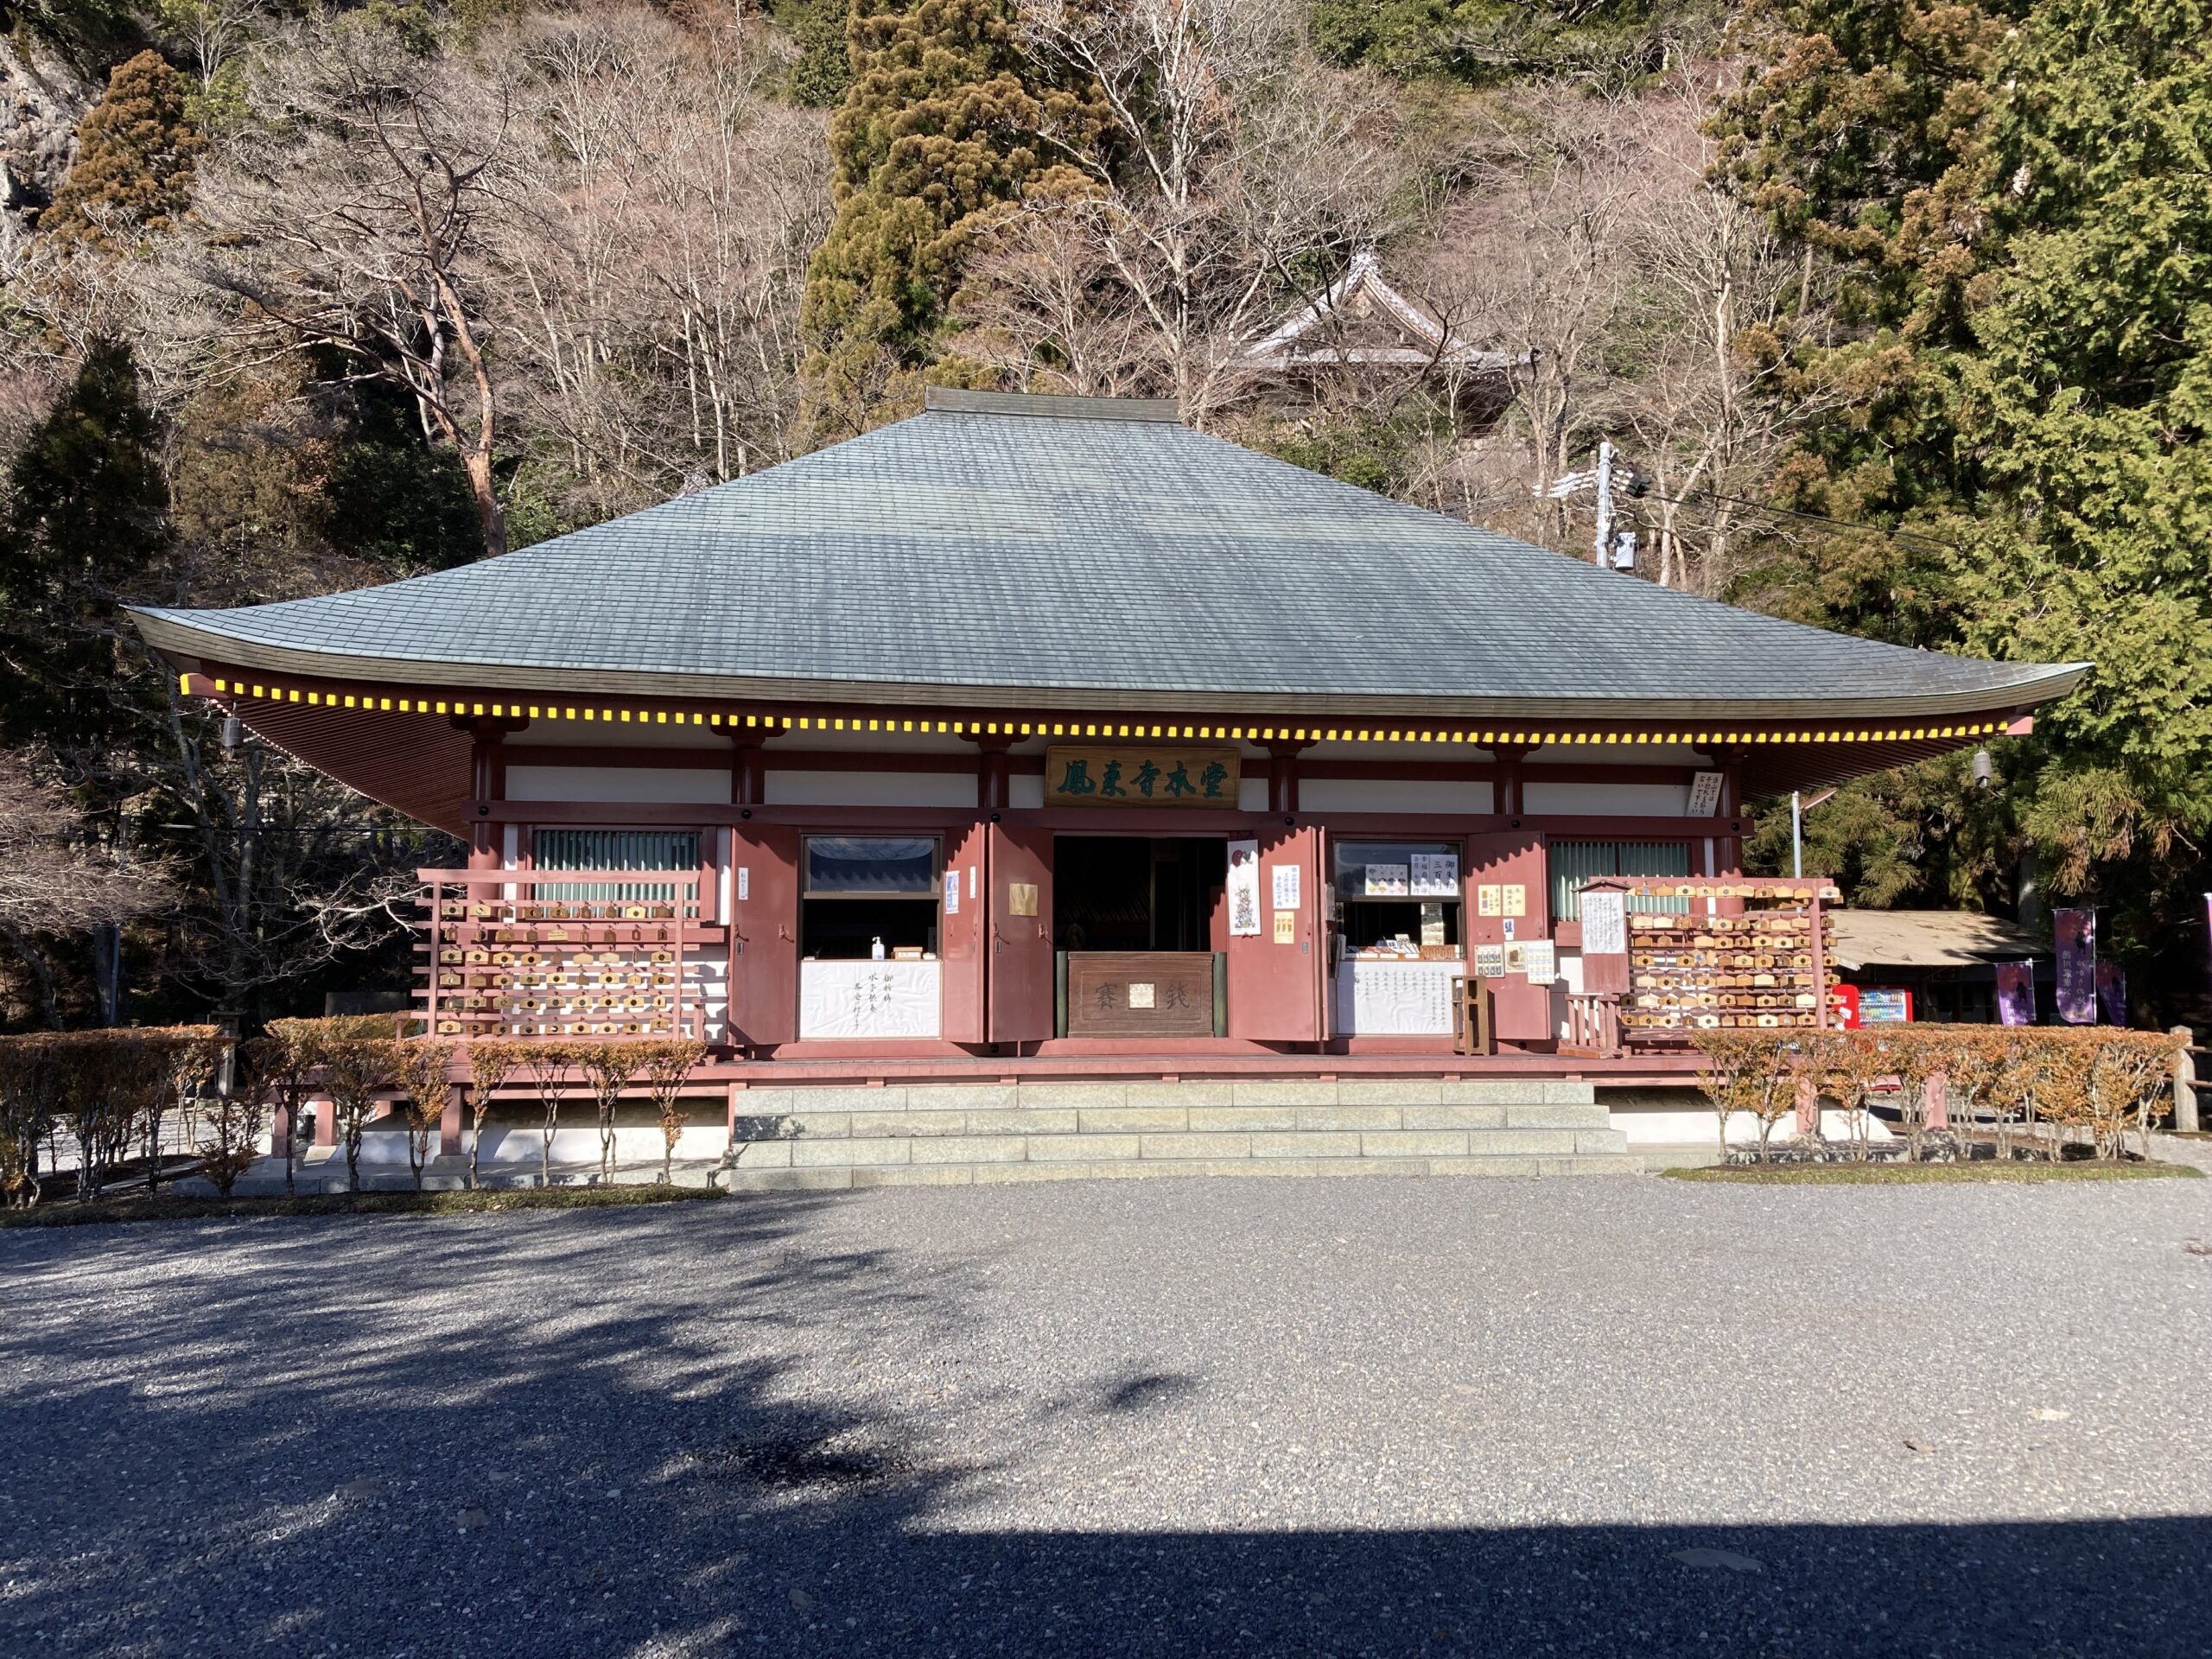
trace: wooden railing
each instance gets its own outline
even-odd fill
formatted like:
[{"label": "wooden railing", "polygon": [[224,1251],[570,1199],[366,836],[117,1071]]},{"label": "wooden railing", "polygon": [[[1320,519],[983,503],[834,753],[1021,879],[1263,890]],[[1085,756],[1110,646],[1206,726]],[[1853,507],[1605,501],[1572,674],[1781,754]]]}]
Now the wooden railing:
[{"label": "wooden railing", "polygon": [[696,868],[680,870],[422,870],[423,924],[418,990],[429,1030],[446,1036],[604,1037],[708,1034],[692,948],[724,942],[727,930],[714,921],[707,875]]},{"label": "wooden railing", "polygon": [[1559,1052],[1600,1058],[1615,1058],[1622,1053],[1618,996],[1612,994],[1569,994],[1566,998],[1568,1024]]}]

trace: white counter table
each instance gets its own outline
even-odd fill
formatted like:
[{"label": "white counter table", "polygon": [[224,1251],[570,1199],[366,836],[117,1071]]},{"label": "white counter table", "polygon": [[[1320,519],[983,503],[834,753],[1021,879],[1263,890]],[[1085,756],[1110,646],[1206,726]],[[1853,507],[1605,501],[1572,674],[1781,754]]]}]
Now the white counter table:
[{"label": "white counter table", "polygon": [[806,961],[799,963],[799,1034],[801,1040],[937,1038],[941,1031],[941,964],[935,961]]},{"label": "white counter table", "polygon": [[1468,972],[1465,961],[1354,957],[1339,962],[1337,972],[1337,1030],[1346,1035],[1452,1035],[1452,980]]}]

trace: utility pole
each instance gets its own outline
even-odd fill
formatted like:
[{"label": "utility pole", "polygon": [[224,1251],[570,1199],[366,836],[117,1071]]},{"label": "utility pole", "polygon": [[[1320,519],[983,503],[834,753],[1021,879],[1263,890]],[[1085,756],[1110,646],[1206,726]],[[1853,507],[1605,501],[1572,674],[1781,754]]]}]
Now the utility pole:
[{"label": "utility pole", "polygon": [[1791,806],[1793,879],[1802,879],[1802,835],[1803,812],[1824,803],[1838,792],[1834,786],[1819,792],[1810,802],[1802,802],[1800,791],[1792,791]]},{"label": "utility pole", "polygon": [[1601,440],[1599,447],[1595,480],[1596,496],[1596,525],[1593,561],[1601,569],[1611,568],[1612,551],[1612,469],[1616,452],[1609,441]]}]

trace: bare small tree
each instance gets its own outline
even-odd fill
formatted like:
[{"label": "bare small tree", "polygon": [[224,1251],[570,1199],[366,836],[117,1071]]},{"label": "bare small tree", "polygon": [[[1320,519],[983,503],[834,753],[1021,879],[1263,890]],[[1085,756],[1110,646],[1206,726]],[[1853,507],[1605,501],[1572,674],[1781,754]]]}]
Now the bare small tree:
[{"label": "bare small tree", "polygon": [[602,1182],[612,1182],[615,1167],[615,1118],[620,1096],[636,1082],[648,1058],[648,1045],[620,1039],[575,1044],[575,1064],[592,1095],[596,1109]]},{"label": "bare small tree", "polygon": [[643,1046],[640,1068],[662,1134],[664,1149],[661,1165],[661,1184],[665,1186],[672,1183],[672,1157],[687,1120],[679,1105],[682,1090],[707,1052],[704,1043],[696,1038],[656,1039]]},{"label": "bare small tree", "polygon": [[325,1034],[321,1021],[302,1019],[281,1019],[270,1021],[264,1032],[246,1044],[247,1072],[255,1090],[266,1094],[276,1116],[271,1125],[281,1123],[283,1135],[285,1191],[288,1196],[295,1193],[302,1109],[312,1092],[315,1074],[321,1063],[322,1039]]},{"label": "bare small tree", "polygon": [[519,1069],[529,1079],[543,1109],[541,1136],[541,1185],[550,1187],[550,1152],[556,1131],[558,1108],[571,1089],[568,1073],[581,1059],[582,1043],[538,1038],[515,1045],[519,1053]]},{"label": "bare small tree", "polygon": [[395,1071],[397,1085],[405,1092],[410,1169],[416,1191],[421,1191],[432,1136],[439,1130],[450,1090],[449,1070],[459,1045],[428,1035],[401,1040],[397,1045]]},{"label": "bare small tree", "polygon": [[467,1172],[468,1188],[475,1191],[480,1185],[480,1161],[486,1122],[496,1092],[524,1065],[524,1046],[507,1039],[483,1039],[468,1043],[466,1052],[470,1075],[468,1096],[473,1121]]}]

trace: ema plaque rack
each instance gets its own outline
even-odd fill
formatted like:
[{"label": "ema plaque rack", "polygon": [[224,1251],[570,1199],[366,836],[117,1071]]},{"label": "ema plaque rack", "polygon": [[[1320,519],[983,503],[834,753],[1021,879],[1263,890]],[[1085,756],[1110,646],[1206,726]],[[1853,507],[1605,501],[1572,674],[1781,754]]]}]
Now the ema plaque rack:
[{"label": "ema plaque rack", "polygon": [[[444,1036],[607,1038],[703,1035],[704,1013],[690,947],[721,942],[724,931],[699,922],[700,872],[690,871],[423,872],[427,923],[419,997],[425,1002],[428,1028]],[[578,891],[676,896],[577,898]]]},{"label": "ema plaque rack", "polygon": [[1620,894],[1620,954],[1604,963],[1586,957],[1586,972],[1611,982],[1599,988],[1616,991],[1621,1038],[1633,1045],[1689,1040],[1700,1031],[1719,1029],[1815,1029],[1836,1026],[1841,1004],[1830,979],[1834,924],[1823,907],[1842,896],[1833,884],[1819,879],[1614,879],[1585,887],[1586,914],[1593,891]]}]

